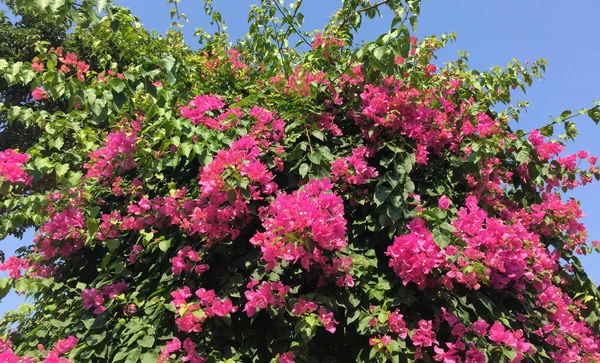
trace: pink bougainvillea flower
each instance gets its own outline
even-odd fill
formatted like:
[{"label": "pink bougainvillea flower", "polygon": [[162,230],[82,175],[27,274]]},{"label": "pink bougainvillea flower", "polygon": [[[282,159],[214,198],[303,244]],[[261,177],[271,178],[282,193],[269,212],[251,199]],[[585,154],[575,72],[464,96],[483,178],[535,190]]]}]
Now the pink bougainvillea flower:
[{"label": "pink bougainvillea flower", "polygon": [[94,308],[93,314],[97,315],[102,313],[107,310],[103,305],[105,300],[102,296],[101,292],[94,288],[84,289],[81,293],[81,297],[83,301],[83,305],[84,309],[90,309]]},{"label": "pink bougainvillea flower", "polygon": [[53,350],[54,351],[58,354],[61,355],[66,353],[73,349],[77,344],[79,340],[75,337],[73,336],[69,336],[65,339],[59,340],[56,344]]},{"label": "pink bougainvillea flower", "polygon": [[0,152],[0,179],[4,179],[9,181],[12,183],[16,183],[20,182],[29,185],[31,184],[33,177],[27,174],[22,167],[29,159],[29,155],[17,152],[11,149],[8,149]]},{"label": "pink bougainvillea flower", "polygon": [[450,204],[450,200],[444,195],[440,197],[438,201],[438,207],[443,210],[447,210],[449,208]]},{"label": "pink bougainvillea flower", "polygon": [[40,101],[48,98],[48,93],[47,95],[46,91],[39,87],[34,90],[33,90],[31,94],[35,101]]},{"label": "pink bougainvillea flower", "polygon": [[103,294],[108,296],[110,299],[114,299],[118,297],[120,295],[124,293],[127,288],[127,284],[122,281],[117,283],[106,286],[103,289]]},{"label": "pink bougainvillea flower", "polygon": [[295,354],[292,352],[286,352],[278,357],[278,363],[294,363]]},{"label": "pink bougainvillea flower", "polygon": [[331,333],[335,333],[336,329],[335,325],[339,323],[333,319],[333,312],[327,312],[327,311],[324,307],[320,307],[318,313],[318,317],[324,326],[325,330],[326,330]]},{"label": "pink bougainvillea flower", "polygon": [[258,289],[245,291],[245,296],[247,300],[244,310],[249,318],[256,314],[259,309],[265,309],[271,306],[279,308],[283,308],[285,301],[285,297],[291,288],[279,282],[262,282]]},{"label": "pink bougainvillea flower", "polygon": [[409,223],[408,227],[411,233],[399,237],[395,237],[392,245],[387,248],[386,255],[390,256],[389,266],[393,268],[397,275],[401,277],[405,286],[410,282],[416,283],[418,287],[422,290],[428,287],[432,282],[428,276],[432,270],[445,265],[445,261],[438,246],[434,241],[432,235],[429,231],[425,222],[419,218],[415,218]]},{"label": "pink bougainvillea flower", "polygon": [[42,63],[37,62],[33,62],[31,66],[33,70],[39,73],[43,72],[44,68],[44,64]]}]

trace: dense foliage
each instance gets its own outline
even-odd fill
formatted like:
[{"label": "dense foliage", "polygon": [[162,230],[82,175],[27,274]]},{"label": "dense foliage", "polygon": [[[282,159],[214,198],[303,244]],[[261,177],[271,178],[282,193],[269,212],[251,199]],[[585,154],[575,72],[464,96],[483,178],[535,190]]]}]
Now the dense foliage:
[{"label": "dense foliage", "polygon": [[[514,90],[524,90],[544,71],[544,60],[485,71],[470,70],[465,56],[441,66],[431,59],[454,35],[417,39],[409,34],[416,25],[420,2],[347,0],[320,32],[302,32],[301,0],[289,6],[267,0],[251,9],[248,36],[233,44],[228,41],[220,15],[207,0],[204,7],[217,30],[213,35],[199,29],[200,49],[196,51],[183,44],[177,25],[183,17],[173,0],[173,29],[162,37],[148,33],[126,9],[94,2],[14,0],[10,6],[31,11],[42,5],[45,20],[74,27],[60,47],[38,42],[36,55],[31,60],[0,59],[0,74],[9,87],[28,87],[22,102],[0,103],[1,114],[11,123],[43,130],[26,150],[15,146],[0,152],[1,237],[18,234],[27,228],[36,228],[35,241],[0,266],[10,277],[0,280],[0,291],[24,292],[32,301],[1,319],[0,360],[7,362],[365,362],[369,361],[482,362],[600,362],[600,294],[584,272],[576,255],[590,253],[598,242],[588,243],[578,202],[563,196],[566,191],[600,178],[596,157],[583,153],[564,155],[565,142],[577,135],[570,110],[539,130],[513,130],[521,108],[509,106]],[[357,47],[353,40],[364,16],[374,18],[384,6],[394,11],[390,32]],[[598,106],[578,112],[600,121]],[[565,134],[554,140],[554,128],[564,128]]]},{"label": "dense foliage", "polygon": [[[0,59],[4,59],[13,63],[20,62],[31,62],[39,52],[36,45],[42,43],[57,46],[61,44],[66,34],[67,28],[65,24],[54,22],[41,16],[38,12],[15,7],[13,3],[13,16],[19,18],[12,20],[4,13],[0,13]],[[15,148],[25,150],[33,145],[43,131],[35,125],[28,126],[18,122],[9,124],[6,117],[6,113],[1,113],[0,118],[0,150]],[[7,107],[19,105],[32,106],[34,102],[29,85],[17,83],[9,86],[7,81],[3,76],[0,80],[0,101]],[[50,110],[55,109],[57,102],[49,102],[39,106]]]}]

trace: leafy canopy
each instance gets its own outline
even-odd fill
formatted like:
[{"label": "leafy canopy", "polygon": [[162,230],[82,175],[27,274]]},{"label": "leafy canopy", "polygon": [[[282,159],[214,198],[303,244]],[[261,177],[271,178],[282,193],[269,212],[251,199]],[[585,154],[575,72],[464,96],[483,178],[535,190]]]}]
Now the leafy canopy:
[{"label": "leafy canopy", "polygon": [[[598,242],[588,243],[579,203],[563,193],[600,177],[596,158],[584,152],[566,156],[562,149],[578,134],[572,117],[585,113],[598,124],[600,104],[574,113],[567,111],[539,130],[515,130],[522,105],[508,106],[515,91],[527,89],[545,71],[545,60],[484,71],[471,70],[464,55],[446,65],[434,64],[434,53],[455,38],[452,33],[418,40],[410,35],[417,25],[420,1],[344,0],[325,28],[311,33],[303,32],[302,4],[264,0],[250,10],[248,36],[231,44],[220,14],[209,0],[203,2],[217,32],[197,31],[201,49],[193,50],[182,42],[178,1],[172,1],[172,30],[161,36],[147,32],[127,9],[98,1],[14,0],[12,8],[32,12],[62,29],[75,25],[58,43],[37,42],[35,52],[2,55],[0,73],[7,86],[28,90],[9,102],[1,100],[0,111],[10,126],[39,130],[27,146],[16,140],[0,153],[1,238],[35,227],[35,241],[0,265],[10,277],[0,280],[0,292],[23,292],[31,301],[1,319],[0,360],[10,362],[385,362],[432,361],[449,362],[600,362],[600,294],[584,272],[577,255],[591,253]],[[393,13],[389,32],[366,44],[353,44],[364,17],[374,18],[386,7]]]}]

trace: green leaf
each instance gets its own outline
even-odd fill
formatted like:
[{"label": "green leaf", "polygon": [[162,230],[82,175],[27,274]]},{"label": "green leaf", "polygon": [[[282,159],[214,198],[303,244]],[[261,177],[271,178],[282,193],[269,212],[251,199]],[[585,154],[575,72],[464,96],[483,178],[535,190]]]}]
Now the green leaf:
[{"label": "green leaf", "polygon": [[87,105],[88,104],[89,106],[93,106],[97,98],[95,89],[89,88],[84,90],[84,99]]},{"label": "green leaf", "polygon": [[114,252],[119,248],[120,244],[120,240],[118,239],[109,239],[105,241],[105,244],[108,249],[110,252]]},{"label": "green leaf", "polygon": [[61,177],[62,176],[66,174],[69,169],[69,164],[58,164],[55,169],[57,176]]},{"label": "green leaf", "polygon": [[376,190],[374,196],[374,200],[377,206],[381,205],[386,201],[390,194],[392,190],[388,187],[384,185],[380,185]]},{"label": "green leaf", "polygon": [[172,55],[168,54],[162,58],[163,66],[164,66],[166,71],[168,72],[171,71],[175,64],[175,59]]},{"label": "green leaf", "polygon": [[98,332],[90,335],[86,338],[85,342],[90,346],[95,346],[105,341],[106,335],[106,331],[100,331]]},{"label": "green leaf", "polygon": [[114,270],[116,274],[120,275],[124,272],[126,268],[125,263],[121,261],[117,261],[114,265]]},{"label": "green leaf", "polygon": [[165,252],[169,249],[171,242],[170,240],[163,240],[158,243],[158,245],[159,249],[163,252]]},{"label": "green leaf", "polygon": [[144,353],[141,357],[141,363],[155,363],[158,359],[159,358],[158,353],[157,353],[153,351],[151,351]]},{"label": "green leaf", "polygon": [[562,112],[560,116],[561,119],[564,120],[570,116],[572,115],[572,111],[568,110],[566,110]]},{"label": "green leaf", "polygon": [[540,133],[544,136],[549,137],[553,135],[554,133],[554,128],[552,124],[550,124],[540,128]]},{"label": "green leaf", "polygon": [[440,248],[444,248],[449,245],[450,241],[450,238],[446,235],[436,228],[437,229],[434,229],[432,234],[433,234],[434,241]]},{"label": "green leaf", "polygon": [[65,0],[52,0],[50,3],[50,8],[51,12],[55,13],[56,12],[65,4]]},{"label": "green leaf", "polygon": [[299,173],[302,178],[304,178],[306,177],[308,173],[310,168],[308,164],[306,163],[302,163],[299,168]]},{"label": "green leaf", "polygon": [[50,159],[39,157],[34,160],[34,164],[36,168],[40,173],[45,174],[45,173],[53,168],[53,165]]},{"label": "green leaf", "polygon": [[116,110],[120,112],[122,110],[123,106],[127,101],[127,99],[123,93],[116,93],[114,94],[113,95],[113,102],[116,108]]},{"label": "green leaf", "polygon": [[565,129],[567,136],[573,140],[574,140],[578,133],[577,128],[575,123],[568,121],[570,122],[565,122]]},{"label": "green leaf", "polygon": [[68,179],[69,185],[78,185],[80,182],[83,176],[82,172],[78,172],[70,171]]},{"label": "green leaf", "polygon": [[502,351],[504,355],[505,356],[510,360],[512,360],[516,358],[516,351],[512,349],[508,348],[502,348]]},{"label": "green leaf", "polygon": [[109,84],[115,93],[121,93],[125,88],[125,81],[115,77],[116,78],[112,78],[109,82]]},{"label": "green leaf", "polygon": [[125,363],[136,363],[140,357],[141,353],[141,348],[139,347],[137,347],[132,350],[129,353],[126,360],[125,359]]},{"label": "green leaf", "polygon": [[46,68],[49,70],[54,70],[56,67],[57,63],[55,59],[54,58],[50,58],[46,63]]},{"label": "green leaf", "polygon": [[318,130],[314,130],[310,133],[318,139],[322,141],[324,141],[325,136],[324,135],[322,131]]},{"label": "green leaf", "polygon": [[440,226],[441,229],[448,231],[452,233],[456,233],[457,231],[457,229],[453,226],[450,224],[446,222],[443,222]]},{"label": "green leaf", "polygon": [[118,31],[119,29],[121,24],[120,21],[115,19],[110,22],[110,26],[113,33],[119,32]]},{"label": "green leaf", "polygon": [[598,107],[594,107],[596,108],[593,108],[588,111],[588,115],[596,124],[600,123],[600,108]]},{"label": "green leaf", "polygon": [[193,146],[192,144],[188,142],[185,142],[180,144],[179,148],[181,151],[182,155],[186,157],[187,158],[189,157],[192,150],[193,150]]},{"label": "green leaf", "polygon": [[146,336],[137,342],[140,346],[148,348],[152,348],[154,345],[155,341],[155,337],[152,335],[146,335]]},{"label": "green leaf", "polygon": [[530,159],[529,153],[528,150],[524,149],[521,149],[516,155],[515,159],[520,163],[523,164],[529,161]]},{"label": "green leaf", "polygon": [[403,215],[403,213],[401,209],[393,206],[392,204],[388,204],[387,207],[386,212],[388,217],[394,222],[398,221]]},{"label": "green leaf", "polygon": [[387,46],[383,45],[375,48],[373,52],[374,57],[378,60],[381,61],[385,54],[386,48],[386,47]]},{"label": "green leaf", "polygon": [[0,278],[0,299],[1,299],[7,295],[11,288],[10,280],[7,276],[6,278]]},{"label": "green leaf", "polygon": [[60,150],[64,144],[64,142],[63,138],[59,136],[60,137],[56,137],[53,141],[53,145],[56,149]]}]

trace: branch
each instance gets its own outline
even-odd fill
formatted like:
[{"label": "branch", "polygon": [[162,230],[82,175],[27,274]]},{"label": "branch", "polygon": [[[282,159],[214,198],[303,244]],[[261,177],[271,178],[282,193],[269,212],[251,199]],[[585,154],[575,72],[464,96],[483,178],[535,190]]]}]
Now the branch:
[{"label": "branch", "polygon": [[[383,0],[383,1],[376,3],[373,4],[369,6],[356,10],[354,15],[359,14],[366,11],[377,8],[380,6],[385,4],[389,2],[391,0]],[[350,19],[351,19],[352,15],[350,15],[343,20],[341,26],[340,24],[340,28],[345,26]]]},{"label": "branch", "polygon": [[[291,22],[288,18],[291,16],[285,14],[285,13],[281,7],[277,0],[273,0],[272,2],[274,3],[278,10],[279,11],[295,33],[301,38],[301,40],[309,46],[312,44],[308,41],[299,30],[296,29],[293,22],[293,17]],[[297,7],[294,13],[295,15],[299,7]]]},{"label": "branch", "polygon": [[[589,112],[593,110],[599,110],[600,106],[594,106],[593,108],[587,109],[585,113],[583,113],[575,112],[568,116],[563,118],[559,117],[554,120],[550,123],[536,129],[540,129],[545,127],[557,125],[579,116],[586,115],[589,117]],[[530,134],[530,132],[527,132],[523,134],[526,135]]]},{"label": "branch", "polygon": [[391,0],[384,0],[382,1],[360,9],[356,12],[359,13],[364,12],[378,7],[389,2]]}]

